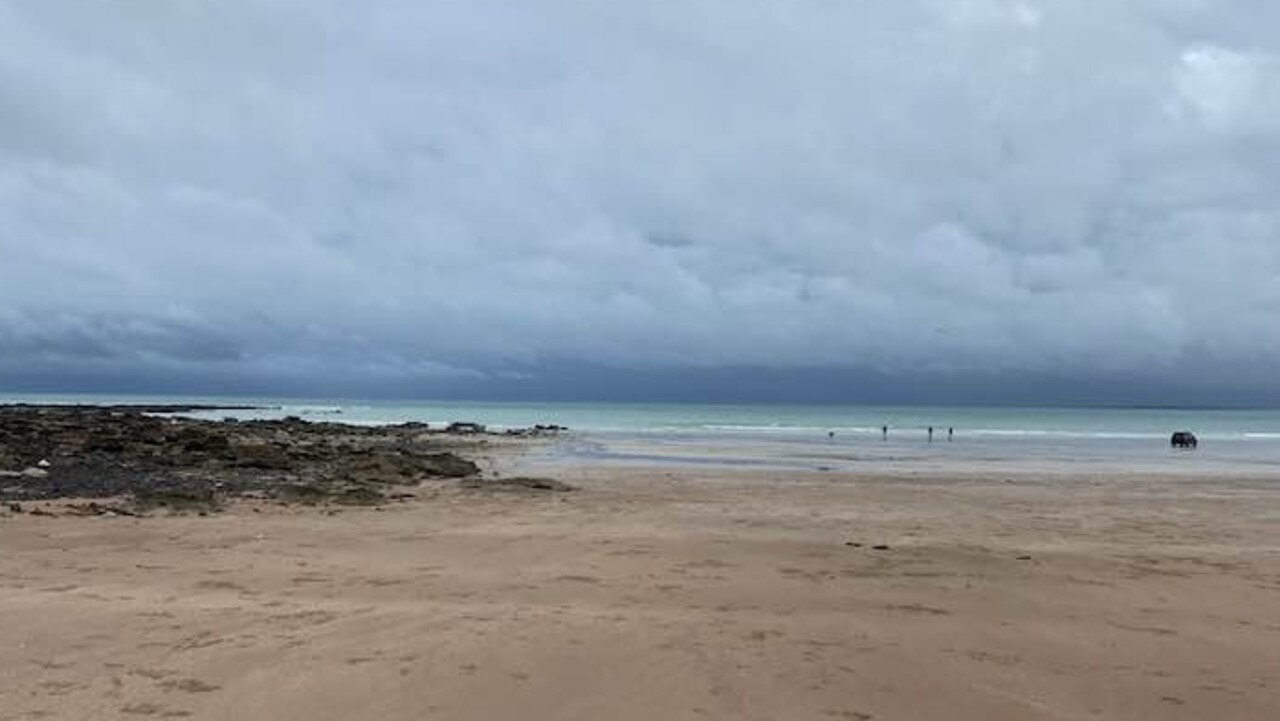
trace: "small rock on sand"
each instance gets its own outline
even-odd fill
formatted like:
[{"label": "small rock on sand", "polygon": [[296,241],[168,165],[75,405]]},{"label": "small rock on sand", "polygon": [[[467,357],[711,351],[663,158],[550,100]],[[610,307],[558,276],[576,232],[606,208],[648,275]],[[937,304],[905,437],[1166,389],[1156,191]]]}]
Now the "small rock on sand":
[{"label": "small rock on sand", "polygon": [[534,477],[513,477],[509,478],[493,478],[489,479],[475,478],[465,479],[462,483],[463,487],[475,489],[502,490],[564,491],[573,491],[576,487],[554,479]]}]

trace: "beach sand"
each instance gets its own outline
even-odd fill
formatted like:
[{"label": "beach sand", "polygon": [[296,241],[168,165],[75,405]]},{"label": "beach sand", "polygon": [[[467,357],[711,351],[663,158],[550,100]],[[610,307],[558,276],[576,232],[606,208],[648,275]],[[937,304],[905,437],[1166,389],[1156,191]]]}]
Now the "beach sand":
[{"label": "beach sand", "polygon": [[753,719],[938,719],[983,721],[1049,719],[1280,719],[1280,483],[1211,477],[876,474],[586,465],[559,468],[559,477],[581,488],[571,493],[498,493],[429,482],[412,502],[337,512],[243,502],[214,517],[60,518],[13,514],[0,518],[0,719]]}]

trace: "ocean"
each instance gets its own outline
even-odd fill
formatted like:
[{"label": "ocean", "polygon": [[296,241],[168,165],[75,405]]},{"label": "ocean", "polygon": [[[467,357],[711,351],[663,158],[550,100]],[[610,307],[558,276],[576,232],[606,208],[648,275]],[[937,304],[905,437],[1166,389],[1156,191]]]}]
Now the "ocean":
[{"label": "ocean", "polygon": [[[498,431],[541,424],[566,425],[571,431],[543,452],[557,461],[729,465],[830,470],[981,470],[1028,467],[1043,470],[1164,472],[1168,471],[1227,472],[1280,476],[1280,410],[1135,409],[657,404],[615,403],[520,403],[443,401],[329,400],[240,397],[0,394],[0,402],[113,404],[118,403],[238,405],[260,406],[261,410],[222,410],[193,412],[194,417],[247,419],[298,416],[308,420],[366,424],[418,422],[440,425],[455,421],[474,421]],[[1174,430],[1192,430],[1201,444],[1194,452],[1170,449],[1169,438]]]}]

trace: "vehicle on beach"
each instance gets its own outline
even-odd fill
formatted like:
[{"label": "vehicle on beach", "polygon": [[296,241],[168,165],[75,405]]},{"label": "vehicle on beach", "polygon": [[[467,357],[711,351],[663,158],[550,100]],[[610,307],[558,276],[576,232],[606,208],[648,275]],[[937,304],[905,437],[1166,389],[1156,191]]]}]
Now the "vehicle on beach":
[{"label": "vehicle on beach", "polygon": [[1178,431],[1173,433],[1171,440],[1171,446],[1174,448],[1195,449],[1198,444],[1198,440],[1192,432],[1188,431]]}]

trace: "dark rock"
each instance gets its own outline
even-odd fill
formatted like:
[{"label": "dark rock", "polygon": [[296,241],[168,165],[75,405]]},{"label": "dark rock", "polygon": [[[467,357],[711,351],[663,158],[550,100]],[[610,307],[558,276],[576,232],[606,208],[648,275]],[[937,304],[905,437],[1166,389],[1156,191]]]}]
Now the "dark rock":
[{"label": "dark rock", "polygon": [[377,457],[359,461],[348,466],[339,476],[345,480],[358,483],[369,484],[401,484],[411,482],[410,468],[389,458]]},{"label": "dark rock", "polygon": [[271,470],[286,470],[292,467],[292,463],[287,452],[279,446],[268,443],[255,443],[235,446],[233,450],[234,465],[244,468],[251,468]]},{"label": "dark rock", "polygon": [[473,476],[480,472],[479,467],[473,462],[450,452],[423,455],[420,460],[420,468],[428,475],[447,478],[457,478]]},{"label": "dark rock", "polygon": [[85,451],[107,453],[121,453],[126,449],[124,439],[117,436],[99,436],[90,439],[84,444]]},{"label": "dark rock", "polygon": [[509,429],[504,432],[506,436],[527,437],[537,437],[556,434],[562,431],[567,431],[568,427],[552,424],[539,424],[529,428],[519,428]]},{"label": "dark rock", "polygon": [[462,485],[466,488],[488,490],[520,490],[543,491],[555,491],[564,492],[576,490],[575,487],[557,480],[548,478],[526,477],[512,477],[510,478],[493,478],[489,479],[473,478],[463,481]]},{"label": "dark rock", "polygon": [[348,505],[363,505],[370,506],[377,505],[388,500],[384,494],[377,490],[366,487],[353,487],[344,490],[334,496],[334,501],[341,504]]},{"label": "dark rock", "polygon": [[275,498],[290,503],[297,503],[305,505],[318,505],[327,502],[333,495],[329,488],[321,485],[305,483],[282,485],[275,489]]},{"label": "dark rock", "polygon": [[475,434],[484,433],[486,429],[484,425],[472,422],[453,422],[446,427],[445,432],[455,434]]},{"label": "dark rock", "polygon": [[394,454],[375,455],[351,464],[344,475],[351,480],[363,483],[394,484],[406,484],[432,477],[439,478],[457,478],[475,475],[480,472],[475,463],[449,452],[418,455]]},{"label": "dark rock", "polygon": [[228,455],[232,452],[231,443],[225,434],[215,433],[199,428],[184,428],[174,436],[173,442],[179,444],[184,452],[224,455]]},{"label": "dark rock", "polygon": [[871,550],[889,550],[890,546],[886,544],[877,544],[871,546]]},{"label": "dark rock", "polygon": [[277,489],[277,498],[286,502],[307,505],[319,505],[331,503],[346,505],[375,505],[385,502],[386,496],[375,488],[360,485],[352,486],[332,486],[310,483],[284,485]]}]

